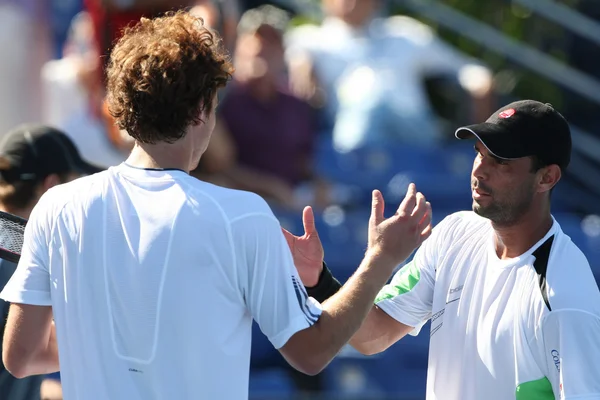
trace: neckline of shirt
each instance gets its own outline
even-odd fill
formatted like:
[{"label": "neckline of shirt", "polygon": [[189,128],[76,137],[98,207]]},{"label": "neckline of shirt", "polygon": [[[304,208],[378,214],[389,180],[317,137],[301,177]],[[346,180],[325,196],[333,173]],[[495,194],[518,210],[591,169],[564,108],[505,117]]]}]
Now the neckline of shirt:
[{"label": "neckline of shirt", "polygon": [[551,227],[545,235],[525,252],[519,256],[508,259],[500,259],[496,253],[495,244],[495,235],[493,229],[491,230],[491,234],[488,240],[488,246],[489,259],[493,262],[496,267],[503,268],[509,268],[523,263],[526,259],[532,255],[534,251],[550,237],[558,232],[558,223],[552,216],[553,223]]},{"label": "neckline of shirt", "polygon": [[187,172],[181,169],[175,168],[146,168],[134,166],[125,162],[123,162],[116,167],[117,171],[118,171],[126,175],[141,178],[166,178],[173,179],[182,174],[189,176]]}]

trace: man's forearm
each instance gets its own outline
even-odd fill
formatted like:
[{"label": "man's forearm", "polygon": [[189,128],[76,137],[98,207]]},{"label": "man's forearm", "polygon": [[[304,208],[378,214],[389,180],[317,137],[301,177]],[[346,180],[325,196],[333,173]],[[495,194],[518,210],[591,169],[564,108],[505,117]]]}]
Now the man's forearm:
[{"label": "man's forearm", "polygon": [[26,368],[25,376],[39,375],[52,373],[60,371],[59,364],[58,347],[56,337],[56,328],[53,321],[50,330],[49,339],[46,347],[33,355]]},{"label": "man's forearm", "polygon": [[323,354],[327,357],[333,358],[339,351],[352,337],[360,327],[373,306],[376,296],[389,278],[389,274],[381,272],[392,270],[386,267],[381,267],[377,264],[386,261],[374,259],[364,261],[358,270],[338,292],[323,304],[323,314],[317,324],[323,343]]},{"label": "man's forearm", "polygon": [[390,277],[393,267],[384,258],[368,255],[355,273],[337,293],[323,303],[323,310],[318,322],[297,338],[291,338],[295,340],[301,340],[304,345],[302,350],[304,355],[311,354],[308,371],[317,373],[329,363],[360,327],[373,305],[376,295]]}]

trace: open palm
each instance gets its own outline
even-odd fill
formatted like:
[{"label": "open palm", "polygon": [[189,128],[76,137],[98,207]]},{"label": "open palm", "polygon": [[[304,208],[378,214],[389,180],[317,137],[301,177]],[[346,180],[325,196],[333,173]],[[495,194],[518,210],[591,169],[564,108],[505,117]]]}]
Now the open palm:
[{"label": "open palm", "polygon": [[308,287],[312,287],[316,285],[322,270],[324,254],[324,250],[316,229],[314,215],[312,208],[308,206],[304,208],[302,217],[305,233],[301,236],[296,236],[282,227],[282,230],[292,254],[295,266],[304,285]]}]

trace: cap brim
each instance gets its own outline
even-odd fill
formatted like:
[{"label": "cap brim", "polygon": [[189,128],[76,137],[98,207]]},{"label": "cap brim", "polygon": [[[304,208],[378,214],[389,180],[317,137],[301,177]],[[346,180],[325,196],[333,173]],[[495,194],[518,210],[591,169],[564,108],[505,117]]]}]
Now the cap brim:
[{"label": "cap brim", "polygon": [[455,137],[462,140],[471,139],[477,139],[482,142],[489,152],[495,156],[502,159],[511,160],[521,158],[530,155],[522,146],[520,142],[514,138],[511,132],[495,124],[487,123],[481,123],[458,128],[455,132]]}]

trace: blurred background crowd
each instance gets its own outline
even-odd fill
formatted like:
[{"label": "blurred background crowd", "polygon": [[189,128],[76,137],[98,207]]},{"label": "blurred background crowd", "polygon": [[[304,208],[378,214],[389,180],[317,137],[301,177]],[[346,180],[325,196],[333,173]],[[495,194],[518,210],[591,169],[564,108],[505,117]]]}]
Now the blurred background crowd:
[{"label": "blurred background crowd", "polygon": [[[328,266],[342,282],[356,269],[365,248],[371,189],[380,188],[387,202],[395,205],[404,195],[409,182],[414,182],[433,204],[435,222],[457,210],[471,209],[469,176],[474,156],[472,144],[455,141],[454,132],[459,125],[483,121],[497,108],[513,100],[529,98],[553,104],[571,123],[573,134],[572,164],[553,195],[554,216],[587,256],[598,278],[600,271],[600,9],[593,0],[570,0],[559,3],[547,0],[0,0],[0,136],[23,123],[45,123],[66,133],[86,160],[107,167],[124,161],[133,142],[115,127],[104,101],[104,68],[112,47],[122,28],[140,19],[183,7],[202,17],[207,25],[219,32],[237,68],[232,82],[220,94],[217,125],[209,148],[194,175],[217,184],[259,193],[269,201],[284,227],[299,235],[302,231],[300,210],[306,205],[314,206]],[[313,398],[318,399],[424,399],[429,334],[425,328],[418,337],[406,337],[382,355],[366,357],[347,349],[319,376],[308,377],[291,370],[258,329],[254,329],[250,392],[253,399]],[[45,399],[60,399],[59,381],[47,381]]]}]

